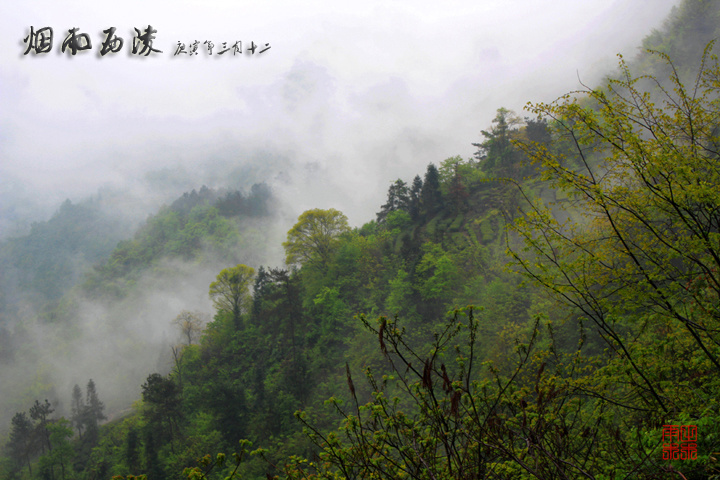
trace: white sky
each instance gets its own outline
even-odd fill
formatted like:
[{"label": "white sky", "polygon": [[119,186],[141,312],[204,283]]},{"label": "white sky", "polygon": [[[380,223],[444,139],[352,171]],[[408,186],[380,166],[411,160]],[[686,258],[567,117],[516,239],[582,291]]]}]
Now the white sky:
[{"label": "white sky", "polygon": [[[81,199],[106,186],[129,187],[141,185],[146,171],[175,168],[210,186],[221,186],[227,165],[241,164],[267,178],[298,213],[307,208],[340,208],[357,225],[373,218],[391,182],[399,177],[409,181],[429,164],[456,155],[471,156],[482,129],[488,128],[497,108],[508,107],[520,114],[526,101],[548,101],[578,86],[578,75],[588,83],[615,66],[615,53],[634,54],[642,38],[666,16],[675,0],[530,0],[384,1],[342,2],[324,1],[140,1],[106,2],[29,0],[0,8],[0,202],[0,215],[9,215],[11,202],[44,202],[55,207],[63,198]],[[187,44],[211,39],[216,51],[222,42],[270,43],[271,49],[257,56],[173,56],[178,40]],[[46,55],[23,55],[29,26],[54,28],[53,50]],[[145,28],[149,24],[158,30],[154,46],[164,52],[147,57],[130,56],[133,28]],[[90,35],[94,49],[74,56],[59,53],[62,41],[73,26]],[[99,58],[102,31],[113,25],[126,42],[121,53]],[[287,164],[276,165],[263,160],[258,151],[286,157]]]}]

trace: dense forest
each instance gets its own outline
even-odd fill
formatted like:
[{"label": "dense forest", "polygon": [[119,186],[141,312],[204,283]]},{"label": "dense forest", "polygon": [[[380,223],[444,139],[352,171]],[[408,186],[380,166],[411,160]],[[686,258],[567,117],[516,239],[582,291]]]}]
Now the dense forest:
[{"label": "dense forest", "polygon": [[[45,387],[40,396],[18,398],[0,460],[0,479],[109,479],[332,478],[503,479],[720,478],[720,275],[720,135],[720,68],[711,39],[719,33],[720,1],[685,0],[642,44],[648,50],[625,62],[602,86],[572,93],[551,103],[529,103],[525,117],[502,107],[478,139],[467,139],[477,150],[472,158],[452,157],[431,163],[413,178],[393,180],[375,218],[354,229],[340,210],[316,208],[301,213],[285,237],[283,266],[260,264],[261,253],[244,254],[266,241],[253,222],[270,217],[275,206],[269,187],[259,183],[248,193],[203,188],[186,194],[148,219],[130,239],[86,233],[112,228],[93,221],[92,205],[64,204],[49,222],[34,226],[28,236],[0,244],[0,257],[18,273],[17,289],[35,291],[39,321],[62,327],[72,323],[86,301],[129,308],[147,286],[147,273],[168,279],[186,272],[175,264],[218,265],[200,292],[213,303],[213,314],[192,310],[172,311],[173,345],[165,345],[158,371],[145,371],[133,409],[111,414],[104,388],[112,378],[83,379],[66,392]],[[26,331],[1,324],[0,366],[33,347]],[[45,237],[64,239],[63,255],[47,255],[39,246]],[[69,259],[80,251],[89,267],[82,272],[72,270]],[[22,306],[5,303],[3,315],[23,319]],[[73,275],[73,288],[63,288],[47,279]],[[109,316],[116,335],[123,331],[117,317]],[[125,355],[139,354],[131,345]]]}]

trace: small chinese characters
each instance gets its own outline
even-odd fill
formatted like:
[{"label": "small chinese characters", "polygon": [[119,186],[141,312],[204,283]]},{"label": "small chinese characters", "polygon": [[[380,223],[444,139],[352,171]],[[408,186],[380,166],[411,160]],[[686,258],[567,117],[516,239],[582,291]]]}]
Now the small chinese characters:
[{"label": "small chinese characters", "polygon": [[[240,40],[233,42],[222,42],[220,47],[215,49],[216,45],[210,40],[201,41],[195,40],[187,45],[178,41],[173,56],[185,55],[190,56],[196,56],[201,52],[208,56],[216,55],[239,56],[250,56],[262,54],[271,48],[269,42],[261,46],[252,41],[244,43]],[[26,46],[24,56],[29,54],[38,55],[52,51],[54,31],[52,27],[43,27],[36,30],[34,26],[30,26],[30,32],[23,40]],[[163,53],[163,50],[154,47],[158,31],[150,25],[143,29],[134,28],[135,34],[132,39],[131,46],[131,55],[148,56]],[[90,35],[80,31],[76,26],[67,30],[67,34],[61,44],[61,52],[73,56],[93,49],[93,45]],[[99,53],[103,56],[120,52],[125,44],[124,39],[116,34],[117,28],[111,27],[102,31]]]},{"label": "small chinese characters", "polygon": [[664,425],[662,430],[663,438],[662,437],[663,445],[662,455],[663,460],[697,460],[697,426],[693,425]]},{"label": "small chinese characters", "polygon": [[[243,51],[243,41],[237,41],[231,44],[227,42],[222,42],[221,46],[215,51],[215,55],[222,55],[227,53],[233,56],[238,55],[260,55],[271,48],[270,44],[266,43],[261,47],[253,41],[247,43]],[[194,56],[198,55],[199,50],[204,52],[208,56],[213,55],[213,49],[215,45],[212,41],[206,40],[201,43],[195,39],[192,43],[186,44],[179,41],[178,40],[174,55],[175,56],[181,55]]]}]

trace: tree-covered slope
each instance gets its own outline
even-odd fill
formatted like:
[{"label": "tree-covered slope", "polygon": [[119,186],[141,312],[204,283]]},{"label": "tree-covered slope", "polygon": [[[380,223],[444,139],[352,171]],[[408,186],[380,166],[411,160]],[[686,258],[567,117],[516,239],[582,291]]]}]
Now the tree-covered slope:
[{"label": "tree-covered slope", "polygon": [[[413,179],[393,180],[375,219],[354,230],[340,211],[315,209],[302,213],[285,241],[286,265],[269,267],[246,261],[227,262],[202,289],[213,300],[214,316],[197,339],[192,313],[176,317],[185,336],[173,345],[171,371],[147,374],[132,415],[103,425],[97,438],[78,437],[72,449],[62,420],[44,424],[38,410],[16,414],[1,475],[11,478],[104,478],[142,474],[150,478],[274,478],[716,478],[719,474],[718,397],[720,212],[717,118],[720,70],[715,60],[706,56],[700,84],[685,84],[660,57],[640,57],[631,68],[648,70],[666,90],[665,103],[651,105],[631,75],[552,104],[535,104],[531,120],[502,109],[476,142],[477,152],[471,160],[455,156],[428,166]],[[161,260],[169,255],[200,262],[232,245],[218,196],[200,200],[207,192],[151,218],[135,238],[120,245],[107,262],[94,270],[85,288],[97,298],[125,299],[140,270],[163,268]],[[700,61],[704,45],[697,49],[693,25],[701,32],[720,2],[685,1],[645,44],[665,45],[683,70]],[[43,450],[37,439],[47,438],[69,457]],[[195,242],[198,230],[207,244]],[[240,452],[234,458],[217,452]]]},{"label": "tree-covered slope", "polygon": [[86,277],[82,285],[84,293],[92,297],[97,296],[123,297],[146,271],[158,267],[161,260],[177,259],[181,261],[199,263],[221,260],[230,263],[239,259],[238,255],[244,255],[246,260],[261,253],[262,248],[253,248],[252,238],[243,238],[244,234],[252,237],[258,221],[269,218],[273,212],[273,199],[269,188],[264,184],[255,184],[247,196],[238,191],[215,191],[204,186],[200,190],[187,193],[148,219],[135,234],[132,239],[120,242],[105,261],[96,265]]},{"label": "tree-covered slope", "polygon": [[105,258],[126,233],[122,223],[108,217],[103,211],[97,199],[91,199],[74,205],[68,199],[48,221],[34,223],[28,235],[7,239],[0,244],[0,262],[3,274],[0,289],[2,300],[0,306],[4,315],[14,315],[23,303],[43,304],[57,301],[82,277],[84,270]]},{"label": "tree-covered slope", "polygon": [[[58,415],[69,415],[68,401],[60,393],[92,376],[114,394],[106,403],[113,413],[128,406],[139,393],[139,386],[147,371],[158,368],[166,372],[170,361],[167,347],[172,341],[171,320],[184,310],[209,312],[210,304],[204,290],[221,265],[240,261],[257,262],[274,255],[262,239],[274,232],[274,199],[265,184],[257,184],[246,194],[236,191],[216,191],[205,188],[185,194],[147,219],[131,239],[117,242],[117,235],[129,236],[124,226],[112,221],[90,202],[76,206],[66,202],[50,221],[36,224],[27,236],[11,239],[3,244],[9,265],[23,265],[24,275],[14,276],[10,267],[4,270],[6,280],[14,289],[2,289],[3,295],[16,299],[16,304],[5,304],[0,331],[0,400],[3,436],[7,431],[13,411],[36,399],[51,399]],[[53,296],[43,294],[42,285],[57,290]],[[18,282],[34,278],[30,283],[18,290]]]}]

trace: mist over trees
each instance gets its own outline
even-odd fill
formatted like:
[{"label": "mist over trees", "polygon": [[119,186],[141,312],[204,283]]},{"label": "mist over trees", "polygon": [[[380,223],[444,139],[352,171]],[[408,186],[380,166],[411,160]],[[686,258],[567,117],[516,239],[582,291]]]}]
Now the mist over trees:
[{"label": "mist over trees", "polygon": [[[2,472],[10,478],[23,475],[26,468],[29,476],[33,475],[33,464],[39,478],[56,478],[60,480],[75,478],[75,467],[84,467],[84,462],[77,459],[86,459],[99,440],[99,423],[107,418],[103,413],[104,405],[100,400],[95,383],[91,378],[87,384],[84,401],[80,387],[76,384],[72,393],[72,414],[70,420],[55,416],[56,410],[46,398],[42,404],[37,399],[27,412],[17,412],[13,417],[8,441],[5,447],[10,454],[7,470]],[[74,435],[73,426],[77,432],[77,440],[72,442]]]},{"label": "mist over trees", "polygon": [[[37,224],[28,235],[0,242],[1,282],[0,297],[12,299],[0,305],[0,382],[3,386],[0,400],[1,436],[8,431],[12,412],[37,398],[48,398],[53,404],[84,374],[103,379],[113,385],[108,407],[113,412],[127,408],[139,394],[139,386],[149,369],[155,366],[165,373],[172,368],[172,356],[165,351],[175,335],[169,324],[182,310],[211,312],[211,304],[207,296],[207,286],[224,262],[257,262],[280,255],[256,239],[274,235],[276,220],[275,199],[266,184],[257,184],[246,193],[205,188],[188,192],[146,220],[134,234],[121,222],[116,222],[96,197],[76,205],[66,201],[49,222]],[[68,401],[58,403],[60,414],[70,418],[73,410]],[[43,293],[42,281],[63,293],[51,298]],[[74,273],[64,273],[48,265],[48,261],[61,265],[71,265]],[[26,275],[15,277],[13,273],[22,260]],[[107,250],[104,257],[90,245],[93,241]],[[20,284],[33,275],[35,283]],[[68,253],[68,246],[83,254]],[[92,263],[90,253],[99,257]]]},{"label": "mist over trees", "polygon": [[[61,390],[38,387],[12,415],[0,465],[0,479],[179,478],[415,478],[419,479],[712,478],[720,475],[715,453],[720,450],[718,299],[720,209],[718,133],[720,70],[713,43],[699,47],[693,24],[704,33],[720,12],[720,2],[685,1],[646,42],[662,50],[627,62],[600,87],[584,89],[550,103],[532,103],[524,116],[502,107],[473,140],[474,156],[433,159],[411,179],[387,179],[388,191],[373,220],[354,228],[337,208],[311,208],[285,226],[284,265],[259,260],[269,238],[262,224],[276,207],[267,186],[253,187],[249,194],[203,188],[186,193],[158,211],[46,308],[40,318],[70,339],[84,328],[72,322],[86,300],[127,310],[107,323],[121,347],[107,354],[113,363],[142,353],[141,335],[127,335],[134,316],[141,327],[157,316],[172,332],[152,353],[165,360],[141,372],[131,410],[111,408],[105,378]],[[164,297],[155,286],[164,278],[191,280],[197,281],[181,295],[199,294],[213,313]],[[10,331],[14,342],[0,344],[0,362],[11,362],[34,345],[20,322]],[[58,341],[51,352],[60,360],[69,347]],[[144,299],[158,298],[162,308],[150,309]],[[208,267],[199,282],[196,266]]]}]

